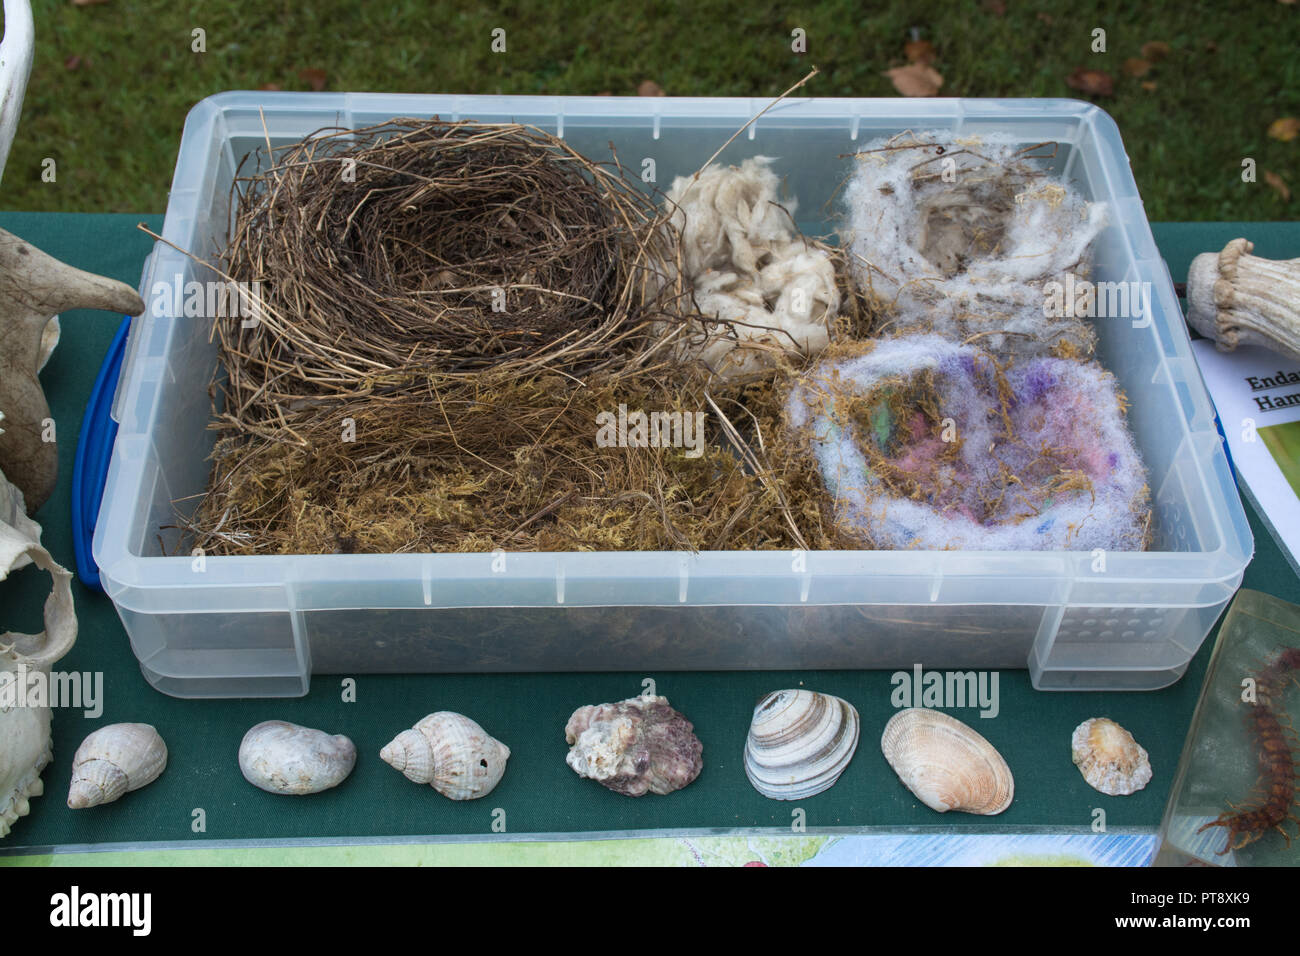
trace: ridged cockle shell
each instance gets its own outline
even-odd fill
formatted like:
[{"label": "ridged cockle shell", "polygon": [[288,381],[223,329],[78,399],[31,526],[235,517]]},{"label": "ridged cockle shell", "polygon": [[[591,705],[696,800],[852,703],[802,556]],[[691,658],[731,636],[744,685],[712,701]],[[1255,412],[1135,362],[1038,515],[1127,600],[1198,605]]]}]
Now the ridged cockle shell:
[{"label": "ridged cockle shell", "polygon": [[1014,792],[1013,778],[1005,761],[991,744],[966,724],[938,711],[917,708],[899,711],[887,724],[882,737],[882,750],[886,759],[907,788],[926,805],[939,812],[955,810],[984,815],[999,814],[1010,805]]},{"label": "ridged cockle shell", "polygon": [[745,772],[752,785],[763,795],[774,799],[793,800],[812,796],[828,789],[836,782],[853,757],[859,739],[859,715],[852,705],[840,698],[811,691],[791,689],[769,693],[755,708],[744,754]]},{"label": "ridged cockle shell", "polygon": [[1138,744],[1129,731],[1108,718],[1093,718],[1082,723],[1074,731],[1072,737],[1072,758],[1089,785],[1100,792],[1110,795],[1129,795],[1145,787],[1152,775],[1147,751]]},{"label": "ridged cockle shell", "polygon": [[403,731],[380,752],[381,759],[415,782],[429,784],[440,793],[454,801],[479,798],[491,792],[503,776],[510,753],[508,747],[488,734],[482,727],[468,717],[452,712],[438,712],[426,716],[410,730]]},{"label": "ridged cockle shell", "polygon": [[568,765],[581,776],[595,780],[611,790],[629,796],[641,796],[648,792],[667,794],[689,785],[702,771],[702,745],[693,732],[693,725],[661,696],[639,696],[619,702],[581,707],[572,714],[565,728],[566,741],[571,748],[566,758]]},{"label": "ridged cockle shell", "polygon": [[120,723],[103,727],[88,736],[75,753],[72,765],[72,778],[67,805],[73,809],[87,808],[114,801],[127,792],[139,789],[157,779],[166,766],[168,755],[166,745],[153,726],[140,723]]},{"label": "ridged cockle shell", "polygon": [[283,721],[271,720],[256,725],[247,732],[241,743],[238,756],[240,769],[246,780],[258,787],[271,793],[295,795],[313,794],[337,786],[351,773],[356,761],[356,748],[350,739],[342,735],[332,736],[324,732]]}]

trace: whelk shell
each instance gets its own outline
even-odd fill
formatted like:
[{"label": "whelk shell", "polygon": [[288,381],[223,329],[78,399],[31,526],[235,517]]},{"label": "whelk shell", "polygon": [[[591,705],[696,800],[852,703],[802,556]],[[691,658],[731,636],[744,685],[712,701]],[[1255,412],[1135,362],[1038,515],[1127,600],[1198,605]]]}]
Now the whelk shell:
[{"label": "whelk shell", "polygon": [[1010,806],[1014,792],[1014,783],[1009,767],[995,748],[979,734],[964,723],[938,711],[911,707],[898,713],[886,724],[881,744],[885,758],[907,788],[927,806],[939,812],[954,810],[984,815],[996,815]]},{"label": "whelk shell", "polygon": [[504,773],[511,750],[469,718],[452,712],[436,712],[420,720],[413,729],[404,731],[381,750],[380,757],[412,781],[429,784],[440,793],[453,800],[467,800],[485,796],[498,784]]},{"label": "whelk shell", "polygon": [[241,742],[238,757],[242,775],[252,784],[271,793],[295,795],[313,794],[337,786],[351,773],[356,761],[356,748],[348,737],[341,735],[332,736],[322,731],[279,720],[261,722],[249,730]]},{"label": "whelk shell", "polygon": [[852,705],[840,698],[811,691],[790,689],[773,692],[764,697],[755,708],[744,752],[745,772],[752,785],[763,795],[773,799],[793,800],[812,796],[831,788],[854,756],[859,737],[859,715]]},{"label": "whelk shell", "polygon": [[1152,777],[1147,751],[1138,744],[1131,733],[1115,722],[1106,718],[1093,718],[1082,723],[1074,731],[1072,737],[1072,758],[1089,785],[1100,792],[1110,795],[1129,795],[1145,787]]},{"label": "whelk shell", "polygon": [[101,728],[88,736],[75,753],[72,765],[72,778],[67,805],[73,809],[87,808],[114,801],[126,793],[140,788],[157,779],[166,766],[168,755],[166,745],[153,726],[140,723],[118,723]]}]

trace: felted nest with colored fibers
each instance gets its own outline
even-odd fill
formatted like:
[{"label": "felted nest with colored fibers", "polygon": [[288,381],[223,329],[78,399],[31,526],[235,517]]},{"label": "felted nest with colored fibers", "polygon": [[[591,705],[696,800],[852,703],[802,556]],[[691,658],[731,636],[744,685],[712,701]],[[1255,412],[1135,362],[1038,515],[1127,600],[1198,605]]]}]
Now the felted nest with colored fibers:
[{"label": "felted nest with colored fibers", "polygon": [[1113,377],[1095,365],[1048,357],[1031,358],[1003,370],[989,353],[935,336],[912,336],[883,341],[864,353],[823,362],[791,390],[786,407],[788,426],[815,455],[840,532],[860,547],[983,550],[1142,550],[1146,544],[1150,515],[1145,470],[1123,421],[1123,402]]}]

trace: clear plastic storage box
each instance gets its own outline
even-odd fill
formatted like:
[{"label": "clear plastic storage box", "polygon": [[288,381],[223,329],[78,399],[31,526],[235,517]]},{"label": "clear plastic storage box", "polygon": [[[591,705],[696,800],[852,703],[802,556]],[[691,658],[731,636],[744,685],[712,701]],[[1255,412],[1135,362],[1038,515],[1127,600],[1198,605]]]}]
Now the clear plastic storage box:
[{"label": "clear plastic storage box", "polygon": [[[799,203],[798,224],[808,235],[832,232],[833,194],[850,170],[849,153],[875,138],[904,130],[942,129],[963,135],[1009,131],[1027,144],[1059,143],[1052,168],[1111,206],[1110,223],[1095,247],[1095,279],[1152,284],[1151,322],[1099,319],[1099,360],[1118,377],[1130,401],[1130,422],[1150,473],[1155,544],[1146,553],[1033,552],[809,552],[419,554],[220,557],[178,556],[175,504],[204,492],[211,462],[209,385],[218,361],[207,320],[175,316],[169,296],[152,296],[154,284],[215,277],[176,250],[159,242],[146,263],[141,288],[148,310],[134,325],[114,407],[119,429],[94,542],[94,556],[148,681],[164,693],[187,697],[302,695],[313,673],[790,668],[1028,668],[1038,689],[1155,689],[1177,681],[1241,581],[1253,544],[1167,270],[1155,246],[1116,125],[1103,110],[1070,100],[804,99],[784,101],[759,118],[720,155],[721,163],[767,154]],[[325,127],[363,127],[401,116],[524,122],[558,134],[594,160],[608,159],[610,143],[631,171],[653,157],[660,189],[695,169],[769,101],[741,99],[257,93],[232,91],[199,102],[186,121],[164,227],[166,240],[210,260],[223,245],[230,222],[231,181],[240,159],[267,141],[286,145]]]}]

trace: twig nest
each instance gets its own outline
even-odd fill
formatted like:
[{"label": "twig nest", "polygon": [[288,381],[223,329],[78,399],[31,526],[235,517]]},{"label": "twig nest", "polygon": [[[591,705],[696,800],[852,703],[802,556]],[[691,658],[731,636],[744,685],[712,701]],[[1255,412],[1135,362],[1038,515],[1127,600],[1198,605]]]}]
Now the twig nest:
[{"label": "twig nest", "polygon": [[380,751],[380,758],[415,783],[428,784],[445,797],[454,800],[476,799],[489,794],[502,779],[510,753],[509,748],[491,736],[472,719],[453,712],[436,712],[420,720],[413,729],[402,732]]},{"label": "twig nest", "polygon": [[683,788],[695,780],[702,769],[702,744],[693,733],[693,725],[661,696],[639,696],[619,702],[581,707],[572,714],[565,728],[566,741],[571,746],[565,762],[579,775],[596,781],[611,790],[629,796],[641,796],[648,792],[664,795]]},{"label": "twig nest", "polygon": [[301,795],[317,793],[336,786],[345,780],[355,766],[357,748],[348,737],[341,735],[332,736],[322,731],[279,720],[270,720],[256,725],[246,733],[240,745],[238,757],[240,769],[246,780],[263,790],[278,794]]},{"label": "twig nest", "polygon": [[983,815],[995,815],[1004,811],[1013,800],[1014,782],[1010,769],[998,751],[983,737],[964,723],[938,711],[919,708],[901,710],[886,724],[881,743],[884,756],[906,787],[925,805],[939,812],[954,810]]},{"label": "twig nest", "polygon": [[791,689],[767,694],[755,708],[744,752],[745,772],[751,784],[763,795],[778,800],[802,799],[823,792],[835,784],[853,757],[859,739],[859,714],[851,704],[840,698],[807,690]]},{"label": "twig nest", "polygon": [[1088,356],[1095,347],[1095,332],[1088,321],[1070,316],[1049,316],[1045,307],[1045,285],[1071,274],[1085,279],[1090,271],[1091,245],[1107,222],[1106,204],[1089,202],[1069,184],[1048,173],[1039,160],[1050,161],[1056,144],[1034,149],[1006,134],[958,138],[947,132],[906,133],[869,143],[856,157],[855,170],[844,192],[848,228],[841,240],[851,249],[857,281],[888,311],[890,332],[933,331],[962,342],[978,336],[983,346],[1000,355]]},{"label": "twig nest", "polygon": [[830,327],[841,305],[834,267],[828,249],[803,237],[794,224],[795,199],[780,202],[778,178],[770,167],[771,158],[760,156],[746,160],[738,167],[709,166],[697,177],[677,177],[667,197],[673,209],[671,223],[680,235],[685,272],[694,289],[695,302],[705,319],[680,340],[677,352],[679,360],[700,360],[721,378],[737,380],[776,367],[782,355],[813,356],[829,344]]},{"label": "twig nest", "polygon": [[1141,550],[1145,543],[1149,509],[1146,473],[1124,421],[1115,379],[1098,366],[1047,357],[1030,358],[1003,371],[993,356],[977,347],[957,345],[932,334],[884,340],[862,353],[823,362],[797,381],[786,401],[786,418],[798,441],[814,453],[841,532],[860,547],[989,550]]},{"label": "twig nest", "polygon": [[1232,351],[1239,345],[1263,346],[1300,362],[1300,258],[1278,261],[1252,256],[1254,245],[1242,237],[1228,243],[1221,252],[1199,254],[1192,262],[1188,276],[1187,300],[1188,304],[1187,321],[1199,332],[1215,341],[1221,351]]},{"label": "twig nest", "polygon": [[[218,322],[231,406],[241,408],[241,422],[283,421],[284,409],[370,395],[424,394],[439,376],[508,368],[529,375],[550,367],[580,374],[616,364],[619,357],[643,345],[650,317],[676,313],[674,286],[654,288],[675,253],[657,229],[660,217],[654,202],[615,165],[589,162],[563,140],[531,126],[405,118],[365,129],[325,132],[261,158],[270,168],[239,181],[241,200],[229,246],[222,255],[228,275],[241,282],[260,282],[257,323]],[[339,176],[340,162],[354,160],[355,178]]]},{"label": "twig nest", "polygon": [[157,779],[166,767],[168,752],[164,741],[153,726],[141,723],[118,723],[101,728],[88,736],[75,753],[72,765],[72,777],[67,804],[72,809],[87,808],[115,801],[128,792],[137,790]]},{"label": "twig nest", "polygon": [[1153,776],[1147,751],[1139,745],[1129,731],[1108,718],[1092,718],[1079,725],[1072,734],[1072,759],[1089,785],[1100,792],[1110,795],[1128,795],[1144,788]]}]

